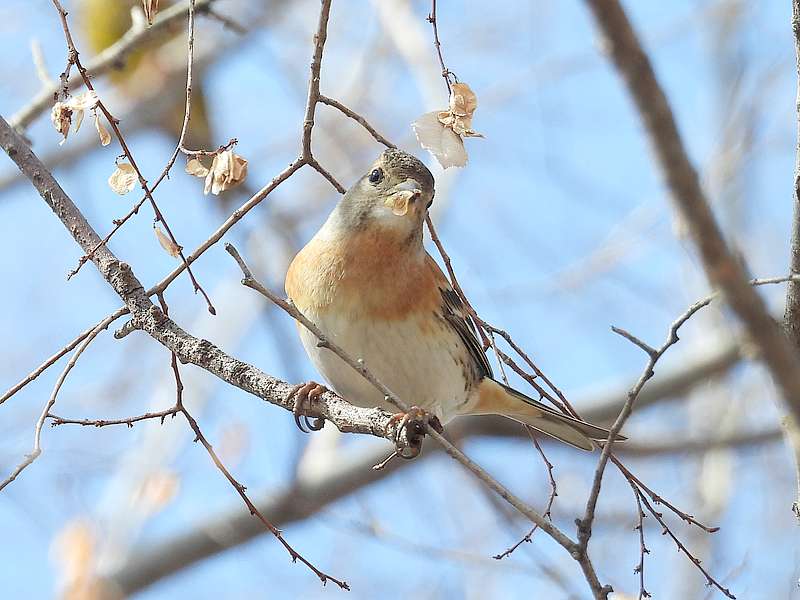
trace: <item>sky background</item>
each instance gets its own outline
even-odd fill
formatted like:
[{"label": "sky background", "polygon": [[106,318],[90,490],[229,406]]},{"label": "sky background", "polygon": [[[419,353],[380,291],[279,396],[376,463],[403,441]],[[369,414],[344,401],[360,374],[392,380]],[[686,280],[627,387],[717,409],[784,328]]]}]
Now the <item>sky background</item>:
[{"label": "sky background", "polygon": [[[674,318],[709,291],[699,263],[673,211],[625,88],[600,52],[589,13],[581,1],[508,3],[488,10],[483,2],[439,3],[440,36],[447,65],[478,94],[479,106],[472,124],[486,138],[468,140],[468,167],[445,175],[416,144],[409,123],[423,113],[448,104],[422,2],[386,3],[334,1],[322,73],[322,91],[356,109],[392,141],[424,158],[437,176],[436,223],[463,287],[482,317],[507,331],[581,410],[608,390],[625,390],[645,366],[644,353],[609,330],[615,324],[658,346]],[[720,221],[755,277],[782,276],[787,266],[795,137],[795,75],[789,1],[624,2],[650,54]],[[92,563],[103,574],[137,551],[244,506],[179,419],[132,428],[44,428],[44,455],[0,495],[0,579],[3,598],[56,596],[82,534],[93,539]],[[525,521],[505,518],[485,491],[454,461],[437,454],[285,528],[290,543],[321,568],[349,582],[354,598],[418,596],[425,598],[587,598],[588,590],[574,562],[543,534],[502,562],[490,559],[528,531]],[[793,490],[791,460],[780,443],[731,450],[627,459],[626,463],[658,492],[722,531],[703,536],[670,518],[675,530],[739,598],[800,598],[796,525],[789,509]],[[297,156],[317,2],[273,2],[266,12],[243,0],[219,0],[218,9],[252,28],[242,36],[202,19],[195,44],[206,60],[201,76],[218,144],[238,137],[237,152],[250,160],[247,186],[256,191]],[[81,252],[29,185],[8,183],[14,165],[0,157],[0,274],[7,287],[0,297],[0,388],[7,389],[73,337],[119,306],[119,300],[90,264],[66,282]],[[311,449],[289,415],[186,365],[185,399],[235,475],[259,499],[288,486],[300,465],[361,455],[381,441],[316,435]],[[288,319],[239,285],[238,267],[217,243],[192,268],[219,310],[212,319],[184,275],[167,290],[171,314],[183,327],[275,376],[296,382],[316,376]],[[174,396],[167,352],[141,333],[116,341],[110,331],[97,337],[68,378],[53,412],[81,419],[122,417],[170,407]],[[771,383],[757,364],[745,363],[682,398],[636,412],[624,432],[637,445],[773,428],[780,415]],[[265,535],[148,587],[136,598],[326,598],[343,594],[292,562],[271,536]],[[313,171],[303,171],[280,187],[227,234],[270,287],[280,291],[287,262],[323,221],[339,195]],[[7,119],[40,89],[31,57],[30,40],[39,40],[51,77],[62,70],[66,54],[57,15],[45,0],[4,0],[0,5],[0,113]],[[45,114],[27,131],[37,153],[51,159],[86,147],[72,163],[54,169],[58,180],[102,235],[138,198],[117,196],[107,186],[117,147],[99,148],[90,119],[63,147]],[[635,598],[638,548],[633,497],[624,479],[608,469],[591,548],[602,581]],[[203,197],[201,181],[183,174],[181,159],[155,195],[181,245],[190,250],[202,243],[244,197]],[[162,170],[176,140],[163,130],[143,125],[156,103],[130,104],[160,85],[142,79],[125,92],[100,78],[97,90],[118,117],[138,163],[151,181]],[[467,441],[466,452],[521,497],[540,508],[547,499],[547,475],[531,442],[487,437]],[[318,106],[314,154],[346,187],[361,175],[383,148],[330,107]],[[35,422],[64,360],[0,407],[0,480],[29,452]],[[719,598],[653,522],[648,524],[647,589],[660,598]],[[113,238],[112,249],[148,287],[176,266],[151,233],[152,215],[144,209]],[[596,457],[548,443],[559,486],[553,519],[570,534],[586,500]],[[717,304],[691,320],[656,371],[677,370],[736,333],[735,320]],[[760,290],[777,312],[782,306],[783,285]],[[82,50],[78,3],[65,2]],[[555,583],[543,570],[558,572],[566,583]]]}]

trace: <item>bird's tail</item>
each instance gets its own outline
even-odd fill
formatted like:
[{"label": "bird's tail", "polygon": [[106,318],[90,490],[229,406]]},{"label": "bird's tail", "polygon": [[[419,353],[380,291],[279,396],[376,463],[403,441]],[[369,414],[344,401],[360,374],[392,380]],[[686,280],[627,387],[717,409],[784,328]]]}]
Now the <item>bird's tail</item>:
[{"label": "bird's tail", "polygon": [[[513,419],[566,443],[583,450],[592,451],[597,447],[596,442],[606,440],[609,434],[608,430],[566,415],[507,386],[487,377],[481,383],[478,389],[479,395],[478,401],[467,414],[497,414]],[[615,441],[625,441],[625,437],[617,434]]]}]

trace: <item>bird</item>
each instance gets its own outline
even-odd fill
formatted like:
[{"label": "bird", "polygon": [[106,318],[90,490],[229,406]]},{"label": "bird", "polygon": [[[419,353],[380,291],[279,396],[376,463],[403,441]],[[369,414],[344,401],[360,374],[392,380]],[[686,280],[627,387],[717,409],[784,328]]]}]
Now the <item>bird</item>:
[{"label": "bird", "polygon": [[[503,415],[577,448],[591,452],[609,437],[609,431],[556,410],[497,380],[464,304],[434,259],[427,253],[423,241],[423,225],[434,198],[434,176],[417,157],[392,147],[383,152],[360,179],[345,193],[319,230],[292,260],[285,278],[285,293],[297,309],[349,355],[363,360],[366,367],[400,399],[428,417],[439,426],[463,415]],[[311,331],[297,323],[301,341],[310,360],[334,392],[355,406],[396,410],[378,389],[317,339]],[[294,388],[296,421],[304,403],[316,400],[328,388],[311,380]],[[626,439],[619,434],[614,441]]]}]

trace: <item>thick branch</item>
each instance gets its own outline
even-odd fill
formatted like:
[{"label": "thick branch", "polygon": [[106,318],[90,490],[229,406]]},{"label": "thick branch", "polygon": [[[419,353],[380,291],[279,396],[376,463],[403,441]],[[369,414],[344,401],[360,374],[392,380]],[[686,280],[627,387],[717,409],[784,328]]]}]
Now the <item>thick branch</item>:
[{"label": "thick branch", "polygon": [[779,326],[768,313],[761,298],[749,283],[742,265],[734,258],[711,211],[710,205],[702,188],[696,171],[690,161],[677,127],[671,107],[656,77],[651,64],[618,0],[585,0],[595,18],[613,62],[626,84],[647,131],[648,137],[677,209],[687,226],[712,286],[721,290],[743,324],[774,379],[795,420],[800,421],[800,359]]},{"label": "thick branch", "polygon": [[[231,384],[287,410],[293,410],[294,401],[287,399],[292,386],[261,371],[253,366],[228,355],[208,341],[197,338],[184,331],[151,302],[145,290],[128,265],[122,262],[105,246],[101,246],[94,253],[92,261],[102,275],[124,302],[132,317],[129,329],[141,329],[178,356],[182,362],[195,364]],[[86,252],[96,246],[100,238],[67,195],[21,137],[0,116],[0,145],[28,178],[80,246]],[[391,429],[385,431],[390,415],[385,410],[354,407],[331,393],[326,393],[315,406],[315,416],[321,416],[335,424],[341,431],[369,434],[394,440]]]},{"label": "thick branch", "polygon": [[[790,274],[800,274],[800,0],[792,0],[792,26],[795,42],[796,66],[798,79],[796,99],[797,121],[797,143],[795,163],[793,198],[793,215],[790,254]],[[800,350],[800,281],[794,280],[787,284],[786,305],[784,319],[784,326],[795,348]],[[800,421],[795,414],[795,419],[786,419],[783,425],[786,431],[786,438],[792,442],[794,451],[797,491],[793,509],[798,519],[800,519],[800,433],[797,426]]]}]

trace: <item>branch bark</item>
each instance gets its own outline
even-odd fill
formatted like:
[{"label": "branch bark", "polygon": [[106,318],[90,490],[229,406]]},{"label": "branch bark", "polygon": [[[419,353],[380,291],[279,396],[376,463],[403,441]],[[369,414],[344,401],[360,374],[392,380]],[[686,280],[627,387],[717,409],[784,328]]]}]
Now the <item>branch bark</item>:
[{"label": "branch bark", "polygon": [[[800,0],[792,0],[792,27],[795,43],[796,65],[798,79],[796,99],[797,121],[797,141],[793,193],[793,212],[790,254],[790,274],[800,274]],[[792,280],[787,283],[786,304],[784,318],[784,326],[792,343],[796,349],[800,349],[800,281]],[[784,419],[783,426],[788,440],[794,450],[793,455],[795,462],[796,486],[796,498],[793,504],[793,510],[796,516],[800,521],[800,431],[798,427],[799,418]]]},{"label": "branch bark", "polygon": [[[151,300],[129,265],[121,261],[105,246],[100,246],[90,258],[100,273],[124,302],[132,320],[114,335],[121,337],[135,329],[144,331],[175,354],[182,362],[195,364],[231,384],[264,400],[288,410],[293,410],[294,401],[287,399],[292,386],[259,370],[251,365],[230,356],[209,342],[190,335],[170,319]],[[4,119],[0,116],[0,145],[30,181],[83,250],[87,252],[99,244],[100,238],[79,210],[25,142]],[[331,393],[325,393],[315,407],[318,416],[329,420],[344,432],[363,433],[394,440],[392,428],[387,428],[391,414],[379,409],[364,409],[353,406]]]}]

